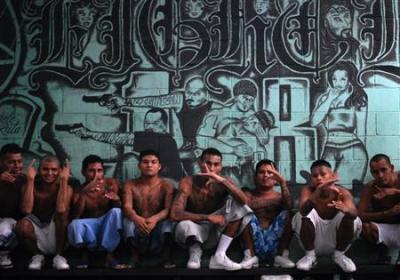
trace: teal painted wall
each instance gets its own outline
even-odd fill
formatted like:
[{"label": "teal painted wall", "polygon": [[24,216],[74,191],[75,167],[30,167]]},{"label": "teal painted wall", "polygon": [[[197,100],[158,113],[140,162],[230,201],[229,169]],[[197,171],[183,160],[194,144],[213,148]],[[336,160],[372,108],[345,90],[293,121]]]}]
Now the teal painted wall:
[{"label": "teal painted wall", "polygon": [[225,174],[233,177],[243,186],[251,186],[254,166],[259,159],[268,158],[277,161],[280,170],[293,185],[306,183],[311,162],[322,157],[330,161],[339,174],[341,183],[349,187],[370,179],[367,167],[368,159],[376,153],[387,153],[397,166],[399,162],[400,107],[399,32],[399,2],[395,0],[275,0],[158,0],[84,0],[2,0],[0,5],[0,145],[14,141],[27,149],[26,160],[52,153],[71,160],[73,175],[81,179],[80,165],[83,158],[90,153],[98,154],[106,160],[107,174],[123,180],[136,175],[137,152],[145,148],[161,149],[164,175],[175,179],[197,172],[196,158],[205,147],[216,147],[224,153]]}]

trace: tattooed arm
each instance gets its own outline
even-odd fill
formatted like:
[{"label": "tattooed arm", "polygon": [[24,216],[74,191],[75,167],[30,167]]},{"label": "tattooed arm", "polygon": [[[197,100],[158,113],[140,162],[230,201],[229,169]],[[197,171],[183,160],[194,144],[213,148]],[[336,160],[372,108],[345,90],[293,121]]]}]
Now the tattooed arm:
[{"label": "tattooed arm", "polygon": [[132,180],[128,180],[125,184],[123,188],[123,212],[126,217],[133,222],[140,232],[144,234],[149,234],[151,230],[146,223],[146,222],[145,218],[137,214],[133,203],[133,192],[132,190],[135,186],[135,182]]},{"label": "tattooed arm", "polygon": [[299,212],[304,216],[308,215],[314,207],[314,197],[312,196],[313,192],[313,191],[309,186],[305,186],[301,191],[300,195],[299,204]]},{"label": "tattooed arm", "polygon": [[192,192],[192,177],[189,176],[182,179],[179,186],[179,191],[177,196],[171,207],[171,219],[175,221],[189,220],[194,221],[201,221],[208,220],[209,215],[203,214],[199,214],[186,211],[187,201],[190,196],[191,196]]}]

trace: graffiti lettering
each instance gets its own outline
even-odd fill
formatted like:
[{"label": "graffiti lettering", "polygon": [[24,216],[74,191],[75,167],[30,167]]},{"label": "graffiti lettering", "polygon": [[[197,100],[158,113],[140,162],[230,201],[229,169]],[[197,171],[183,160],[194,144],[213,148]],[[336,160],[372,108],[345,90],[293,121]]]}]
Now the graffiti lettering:
[{"label": "graffiti lettering", "polygon": [[20,121],[16,118],[15,114],[10,113],[8,114],[4,113],[0,115],[0,135],[9,137],[12,136],[17,136],[22,132],[23,128],[23,126]]}]

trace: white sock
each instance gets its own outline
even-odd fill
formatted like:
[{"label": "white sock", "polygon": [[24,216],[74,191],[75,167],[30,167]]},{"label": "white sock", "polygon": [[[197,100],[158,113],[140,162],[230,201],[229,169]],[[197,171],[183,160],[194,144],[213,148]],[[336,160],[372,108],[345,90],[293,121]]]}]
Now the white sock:
[{"label": "white sock", "polygon": [[252,257],[250,249],[246,249],[245,251],[244,249],[244,256],[247,257]]},{"label": "white sock", "polygon": [[344,255],[344,251],[335,250],[334,253],[334,257],[336,258],[340,257]]},{"label": "white sock", "polygon": [[230,237],[224,234],[222,234],[219,241],[217,249],[215,255],[225,255],[227,250],[231,243],[233,239],[233,238]]},{"label": "white sock", "polygon": [[189,248],[189,252],[190,254],[195,253],[201,251],[202,251],[199,243],[195,242],[197,243],[195,243],[191,246]]},{"label": "white sock", "polygon": [[308,250],[310,251],[306,251],[306,255],[308,256],[312,256],[315,257],[316,256],[315,251],[316,250]]},{"label": "white sock", "polygon": [[282,255],[284,257],[288,257],[289,255],[289,251],[290,250],[287,249],[283,250]]}]

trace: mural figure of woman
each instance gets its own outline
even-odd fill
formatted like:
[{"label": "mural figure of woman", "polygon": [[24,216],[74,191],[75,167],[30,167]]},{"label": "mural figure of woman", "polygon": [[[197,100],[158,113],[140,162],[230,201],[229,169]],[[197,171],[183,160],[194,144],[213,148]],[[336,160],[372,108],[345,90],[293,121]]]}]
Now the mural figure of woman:
[{"label": "mural figure of woman", "polygon": [[332,162],[335,170],[343,179],[356,180],[363,181],[366,173],[368,157],[365,144],[368,99],[365,91],[358,84],[356,80],[358,71],[354,64],[348,61],[340,61],[327,72],[328,87],[327,91],[320,96],[312,113],[310,125],[314,127],[322,126],[327,136],[322,144],[322,149],[321,158]]}]

